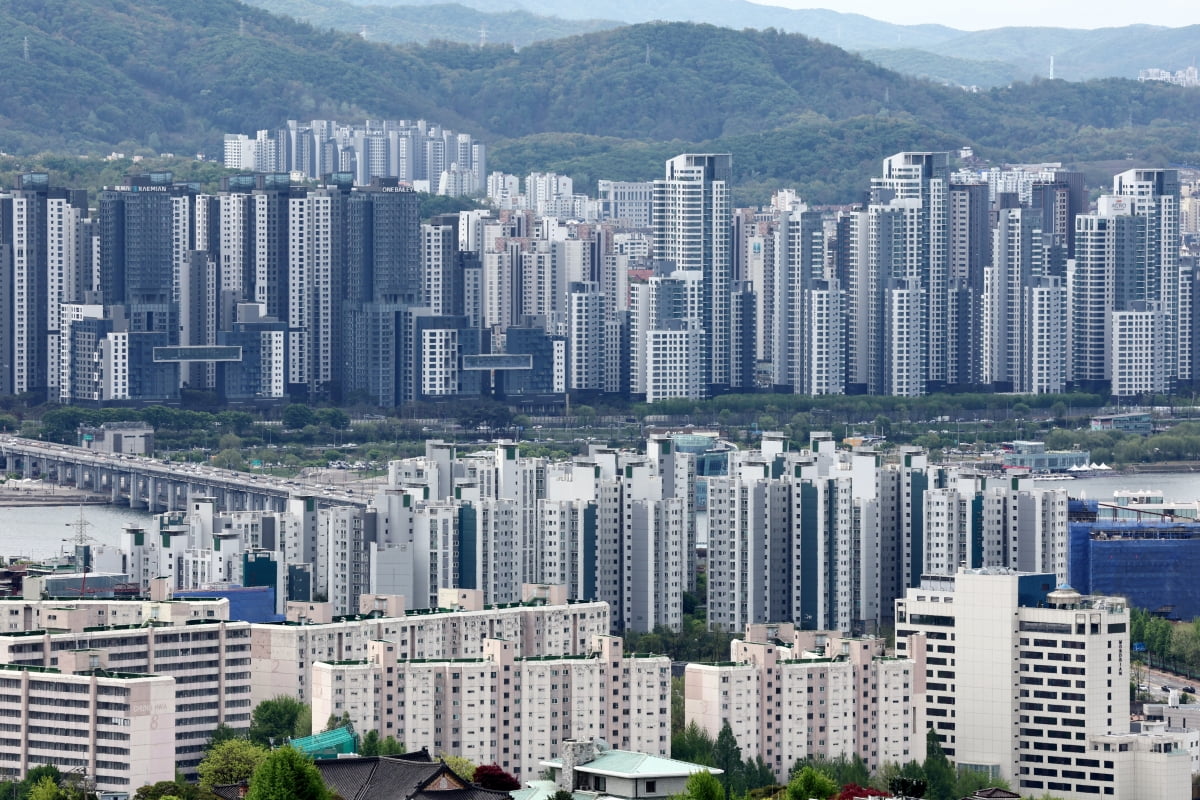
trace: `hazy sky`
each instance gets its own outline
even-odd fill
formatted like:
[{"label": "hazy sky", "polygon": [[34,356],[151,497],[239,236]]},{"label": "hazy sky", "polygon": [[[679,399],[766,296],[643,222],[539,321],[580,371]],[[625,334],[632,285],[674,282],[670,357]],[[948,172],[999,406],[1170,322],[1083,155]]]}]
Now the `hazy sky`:
[{"label": "hazy sky", "polygon": [[1115,0],[1086,1],[1082,0],[991,0],[987,3],[976,0],[806,0],[753,0],[760,3],[798,8],[827,8],[843,12],[858,13],[877,19],[899,24],[939,23],[956,28],[970,30],[1010,26],[1048,26],[1082,28],[1108,27],[1142,23],[1175,27],[1200,24],[1200,3],[1195,0],[1157,0],[1153,2],[1119,2]]}]

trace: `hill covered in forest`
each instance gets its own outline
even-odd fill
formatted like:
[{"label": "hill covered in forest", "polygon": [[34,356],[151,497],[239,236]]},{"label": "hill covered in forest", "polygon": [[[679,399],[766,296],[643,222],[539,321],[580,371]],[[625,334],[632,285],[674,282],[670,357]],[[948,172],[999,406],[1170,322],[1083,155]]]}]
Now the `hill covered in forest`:
[{"label": "hill covered in forest", "polygon": [[734,152],[736,173],[747,186],[796,185],[816,200],[848,200],[882,156],[899,149],[972,146],[985,158],[1026,160],[1133,159],[1148,162],[1200,161],[1195,131],[1200,115],[1195,92],[1176,87],[1119,80],[1073,83],[1042,81],[974,94],[897,74],[830,45],[794,34],[678,23],[646,23],[512,48],[446,43],[392,46],[314,27],[227,0],[65,0],[12,0],[0,8],[0,71],[8,91],[0,95],[0,150],[22,153],[53,149],[75,152],[106,152],[110,149],[219,153],[222,133],[281,126],[287,118],[428,118],[493,143],[492,167],[505,170],[560,169],[586,182],[597,177],[646,178],[660,174],[662,158],[687,147],[718,148]]}]

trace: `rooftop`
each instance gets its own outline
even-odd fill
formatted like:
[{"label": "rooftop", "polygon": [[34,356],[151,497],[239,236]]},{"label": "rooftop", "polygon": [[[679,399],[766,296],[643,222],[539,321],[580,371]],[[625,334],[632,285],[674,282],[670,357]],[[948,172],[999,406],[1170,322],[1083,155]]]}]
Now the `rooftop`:
[{"label": "rooftop", "polygon": [[[713,774],[722,774],[723,770],[689,762],[636,752],[613,749],[597,753],[594,759],[584,764],[576,764],[576,771],[612,777],[644,778],[657,777],[685,777],[705,769]],[[543,766],[562,769],[561,757],[542,761]]]}]

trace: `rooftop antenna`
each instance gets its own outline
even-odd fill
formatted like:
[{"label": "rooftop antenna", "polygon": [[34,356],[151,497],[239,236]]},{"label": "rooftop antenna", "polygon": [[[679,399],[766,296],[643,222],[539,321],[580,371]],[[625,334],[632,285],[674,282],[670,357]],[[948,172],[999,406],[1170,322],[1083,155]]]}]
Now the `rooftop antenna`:
[{"label": "rooftop antenna", "polygon": [[486,46],[487,40],[487,29],[484,23],[480,28],[479,36],[480,38],[480,43],[479,45],[482,50]]}]

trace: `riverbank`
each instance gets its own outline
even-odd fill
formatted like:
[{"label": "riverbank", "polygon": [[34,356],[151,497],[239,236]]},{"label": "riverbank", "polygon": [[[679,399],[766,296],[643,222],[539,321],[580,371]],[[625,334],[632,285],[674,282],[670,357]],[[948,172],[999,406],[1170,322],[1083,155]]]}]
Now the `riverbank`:
[{"label": "riverbank", "polygon": [[27,506],[61,506],[100,505],[109,503],[112,498],[88,491],[34,480],[10,480],[0,486],[0,507]]},{"label": "riverbank", "polygon": [[1200,472],[1200,462],[1188,461],[1176,462],[1163,462],[1127,465],[1116,472],[1120,474],[1167,473],[1181,473]]}]

